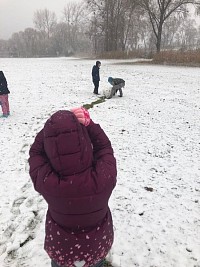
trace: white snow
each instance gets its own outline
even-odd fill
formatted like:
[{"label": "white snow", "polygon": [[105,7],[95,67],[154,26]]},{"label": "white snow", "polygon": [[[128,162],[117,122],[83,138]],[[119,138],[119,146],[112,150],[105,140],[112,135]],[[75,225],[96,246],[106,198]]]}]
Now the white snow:
[{"label": "white snow", "polygon": [[[121,64],[113,65],[113,61],[102,60],[101,73],[100,92],[110,86],[106,79],[110,76],[125,79],[126,85],[123,98],[115,97],[97,105],[89,111],[93,120],[101,125],[111,140],[117,161],[118,167],[118,182],[110,200],[110,207],[112,211],[115,233],[115,241],[108,257],[115,267],[200,267],[200,72],[198,68]],[[60,109],[68,109],[93,102],[97,98],[92,94],[93,88],[91,80],[91,68],[95,62],[90,60],[60,58],[44,59],[0,59],[0,69],[4,71],[11,93],[9,97],[11,110],[11,116],[6,119],[0,117],[0,267],[50,267],[50,261],[43,249],[45,212],[48,207],[42,197],[34,191],[28,172],[29,167],[27,163],[29,149],[37,132],[42,128],[44,123],[51,114]]]}]

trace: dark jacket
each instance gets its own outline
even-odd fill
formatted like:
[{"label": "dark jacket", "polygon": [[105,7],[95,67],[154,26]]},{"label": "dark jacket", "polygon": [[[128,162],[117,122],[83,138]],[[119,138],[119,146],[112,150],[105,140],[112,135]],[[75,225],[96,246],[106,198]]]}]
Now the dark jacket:
[{"label": "dark jacket", "polygon": [[74,114],[68,111],[58,111],[47,121],[44,127],[37,136],[30,150],[30,156],[29,160],[30,168],[30,175],[35,188],[44,198],[48,204],[48,210],[46,220],[46,226],[45,249],[49,256],[60,265],[72,267],[75,261],[85,261],[85,267],[91,266],[107,255],[113,243],[113,227],[111,214],[108,205],[108,201],[116,182],[116,163],[110,141],[99,125],[91,121],[89,126],[85,127],[79,123]]},{"label": "dark jacket", "polygon": [[113,81],[114,85],[119,85],[117,84],[124,83],[125,85],[125,81],[123,79],[119,78],[114,78]]},{"label": "dark jacket", "polygon": [[0,71],[0,95],[3,95],[11,93],[10,92],[8,89],[7,85],[7,81],[4,75],[3,71]]},{"label": "dark jacket", "polygon": [[123,84],[124,83],[125,85],[125,81],[123,79],[119,78],[113,78],[113,85]]},{"label": "dark jacket", "polygon": [[93,82],[95,82],[100,81],[100,77],[98,64],[102,63],[100,61],[96,61],[96,65],[93,66],[92,71],[92,78]]}]

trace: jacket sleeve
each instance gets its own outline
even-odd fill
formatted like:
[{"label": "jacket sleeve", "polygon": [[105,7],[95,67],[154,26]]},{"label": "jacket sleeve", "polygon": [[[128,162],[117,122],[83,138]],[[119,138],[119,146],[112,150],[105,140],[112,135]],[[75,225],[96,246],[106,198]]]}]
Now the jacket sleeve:
[{"label": "jacket sleeve", "polygon": [[97,79],[97,71],[95,66],[93,66],[92,71],[92,77],[93,81],[96,81]]},{"label": "jacket sleeve", "polygon": [[31,178],[34,185],[35,190],[41,194],[44,195],[48,192],[50,188],[54,188],[58,186],[59,184],[59,178],[51,166],[51,165],[47,157],[44,149],[43,134],[43,130],[41,130],[36,137],[34,142],[31,147],[29,153],[30,156],[28,161],[30,166],[29,173]]},{"label": "jacket sleeve", "polygon": [[0,86],[5,87],[7,87],[7,81],[4,75],[5,74],[3,74],[0,81]]},{"label": "jacket sleeve", "polygon": [[3,84],[6,88],[8,85],[7,86],[7,81],[4,75],[4,79]]},{"label": "jacket sleeve", "polygon": [[111,143],[107,136],[99,124],[96,124],[91,120],[90,124],[87,127],[88,133],[90,137],[93,147],[94,165],[96,173],[106,178],[107,180],[108,178],[112,179],[113,184],[113,188],[115,186],[116,182],[117,171],[116,164],[116,160],[114,156],[114,153],[112,148]]},{"label": "jacket sleeve", "polygon": [[98,67],[97,66],[93,66],[92,73],[93,82],[94,81],[99,81],[100,80],[99,71]]},{"label": "jacket sleeve", "polygon": [[95,66],[93,66],[92,71],[92,77],[96,76],[95,75]]}]

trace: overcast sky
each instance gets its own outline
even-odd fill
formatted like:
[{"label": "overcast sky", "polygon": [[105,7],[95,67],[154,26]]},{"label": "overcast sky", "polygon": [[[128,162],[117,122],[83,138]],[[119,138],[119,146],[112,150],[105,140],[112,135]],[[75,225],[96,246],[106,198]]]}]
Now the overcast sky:
[{"label": "overcast sky", "polygon": [[41,9],[47,8],[47,9],[56,13],[58,19],[60,19],[65,5],[70,2],[76,2],[81,0],[0,0],[0,39],[7,39],[11,37],[12,33],[22,31],[26,28],[33,27],[33,15],[36,10]]},{"label": "overcast sky", "polygon": [[[7,39],[11,37],[12,33],[22,31],[26,28],[30,27],[34,27],[33,24],[33,15],[36,10],[41,9],[47,8],[47,9],[56,13],[58,20],[62,17],[62,12],[66,4],[70,2],[79,2],[82,0],[0,0],[0,39]],[[198,19],[198,20],[200,24],[200,19]]]}]

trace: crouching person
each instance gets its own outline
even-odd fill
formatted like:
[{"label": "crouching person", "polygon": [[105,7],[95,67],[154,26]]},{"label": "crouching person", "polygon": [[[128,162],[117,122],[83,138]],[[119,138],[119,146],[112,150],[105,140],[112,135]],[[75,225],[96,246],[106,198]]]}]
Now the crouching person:
[{"label": "crouching person", "polygon": [[112,98],[112,96],[113,96],[119,91],[120,94],[119,95],[121,98],[123,95],[122,88],[126,87],[125,86],[125,81],[123,79],[119,78],[115,78],[109,77],[108,80],[109,83],[113,86],[111,92],[110,97],[108,98]]},{"label": "crouching person", "polygon": [[48,204],[48,209],[46,217],[45,236],[45,242],[44,247],[51,260],[51,267],[102,267],[106,256],[111,248],[114,236],[112,218],[108,203],[111,194],[116,184],[116,175],[117,177],[116,162],[111,143],[109,139],[99,124],[95,124],[91,119],[87,110],[82,107],[73,109],[71,111],[63,110],[56,112],[48,119],[43,128],[37,135],[33,144],[30,149],[30,156],[29,160],[30,170],[30,174],[35,190],[39,192],[44,198]]}]

